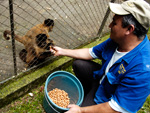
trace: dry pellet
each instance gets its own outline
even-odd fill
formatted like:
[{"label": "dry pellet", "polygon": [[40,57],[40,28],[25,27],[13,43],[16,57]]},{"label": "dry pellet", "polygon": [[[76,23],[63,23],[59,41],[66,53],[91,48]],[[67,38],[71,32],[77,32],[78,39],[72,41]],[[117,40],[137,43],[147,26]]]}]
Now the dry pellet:
[{"label": "dry pellet", "polygon": [[49,92],[48,94],[52,101],[57,105],[64,108],[68,108],[66,107],[68,106],[70,102],[70,97],[69,99],[68,93],[63,90],[61,90],[57,88],[54,89],[50,91]]}]

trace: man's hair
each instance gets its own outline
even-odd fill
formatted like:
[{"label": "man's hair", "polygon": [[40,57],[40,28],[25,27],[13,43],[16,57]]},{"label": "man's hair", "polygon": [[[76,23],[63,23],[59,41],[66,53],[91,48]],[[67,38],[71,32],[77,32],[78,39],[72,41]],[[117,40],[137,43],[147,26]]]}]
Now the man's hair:
[{"label": "man's hair", "polygon": [[140,40],[143,40],[148,31],[149,30],[147,30],[136,20],[132,14],[128,14],[130,15],[125,15],[123,16],[122,25],[123,28],[127,27],[129,25],[134,25],[135,29],[133,32]]}]

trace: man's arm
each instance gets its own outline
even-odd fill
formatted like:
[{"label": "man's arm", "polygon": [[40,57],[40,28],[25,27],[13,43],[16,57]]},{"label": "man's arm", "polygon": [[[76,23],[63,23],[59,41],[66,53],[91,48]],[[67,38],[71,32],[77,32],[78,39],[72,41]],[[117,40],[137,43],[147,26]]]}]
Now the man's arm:
[{"label": "man's arm", "polygon": [[89,52],[89,49],[88,48],[80,49],[66,49],[55,46],[56,47],[51,48],[50,50],[53,54],[54,52],[54,56],[66,56],[78,59],[90,60],[93,59]]},{"label": "man's arm", "polygon": [[103,103],[95,105],[84,107],[80,107],[76,105],[73,104],[68,106],[70,108],[69,111],[65,112],[66,113],[119,113],[117,111],[113,110],[110,106],[108,102],[104,102],[106,103]]}]

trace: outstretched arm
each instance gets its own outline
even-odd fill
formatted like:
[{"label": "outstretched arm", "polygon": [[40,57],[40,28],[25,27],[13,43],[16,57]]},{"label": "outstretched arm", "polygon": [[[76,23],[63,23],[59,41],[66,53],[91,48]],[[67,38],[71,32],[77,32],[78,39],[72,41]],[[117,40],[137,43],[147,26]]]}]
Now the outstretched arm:
[{"label": "outstretched arm", "polygon": [[80,49],[66,49],[55,46],[56,47],[51,48],[50,50],[53,54],[54,52],[54,56],[66,56],[78,59],[91,60],[92,58],[92,57],[89,53],[89,49],[88,48]]}]

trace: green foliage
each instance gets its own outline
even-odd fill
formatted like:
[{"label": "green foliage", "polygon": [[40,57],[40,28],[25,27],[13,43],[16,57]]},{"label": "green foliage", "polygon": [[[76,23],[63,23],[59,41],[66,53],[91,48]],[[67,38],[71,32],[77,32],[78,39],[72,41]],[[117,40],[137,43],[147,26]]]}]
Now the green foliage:
[{"label": "green foliage", "polygon": [[150,28],[147,34],[147,35],[150,41]]},{"label": "green foliage", "polygon": [[150,113],[150,94],[147,99],[146,100],[146,101],[143,106],[137,113]]}]

